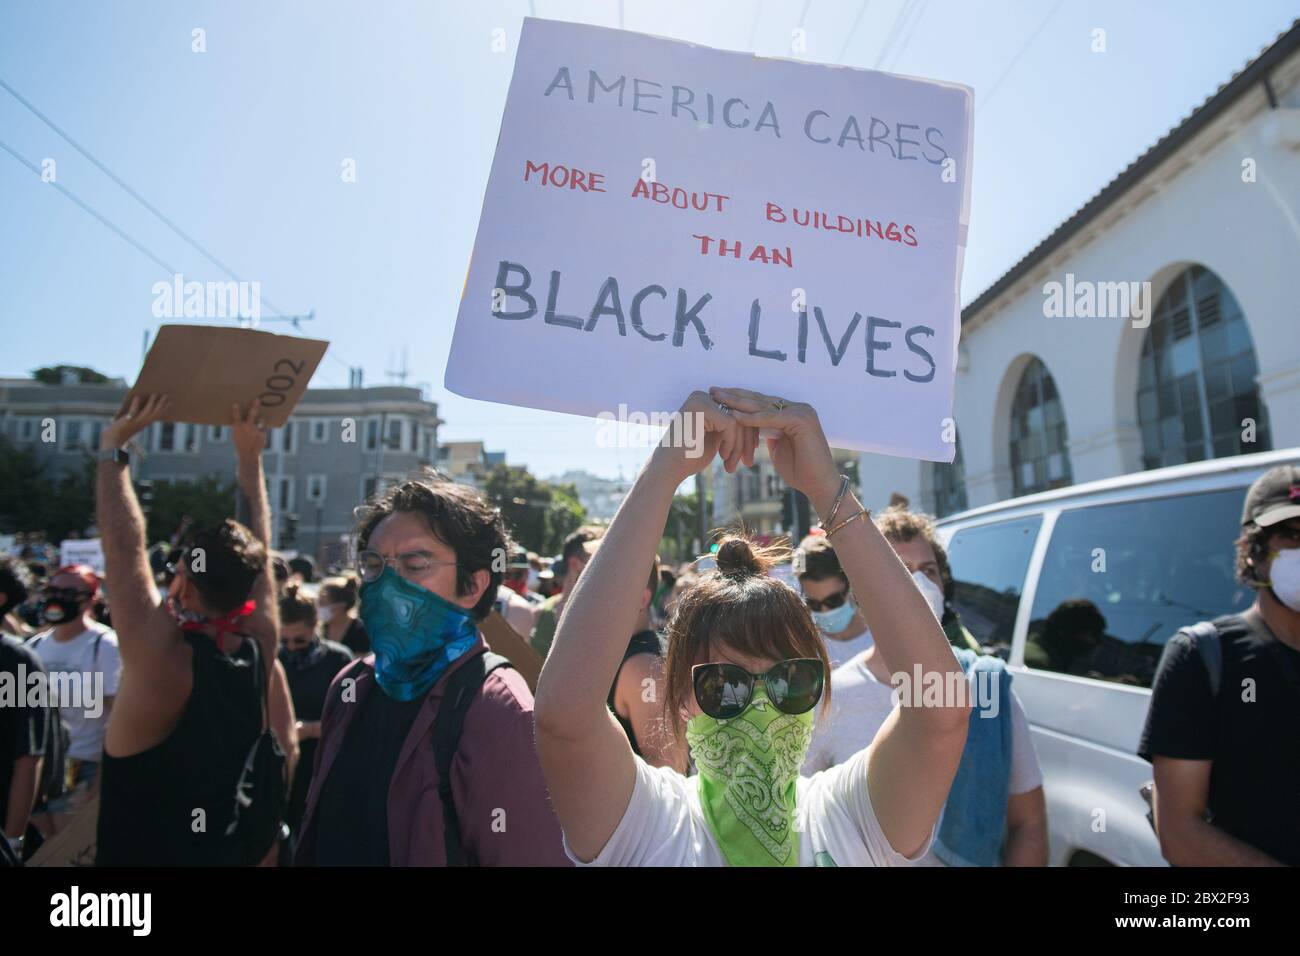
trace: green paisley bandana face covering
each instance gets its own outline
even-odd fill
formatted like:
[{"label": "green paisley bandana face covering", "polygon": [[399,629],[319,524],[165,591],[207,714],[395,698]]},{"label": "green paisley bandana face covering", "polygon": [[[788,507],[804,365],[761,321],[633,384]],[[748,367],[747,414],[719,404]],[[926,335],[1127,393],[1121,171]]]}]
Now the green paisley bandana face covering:
[{"label": "green paisley bandana face covering", "polygon": [[408,581],[387,566],[377,580],[362,585],[360,592],[362,602],[360,616],[369,634],[375,657],[376,680],[382,690],[396,700],[409,701],[427,692],[452,662],[475,645],[478,636],[477,627],[470,613],[421,586]]},{"label": "green paisley bandana face covering", "polygon": [[687,723],[687,740],[699,771],[699,791],[705,817],[727,861],[732,866],[799,866],[799,834],[794,828],[796,784],[814,729],[813,709],[798,716],[783,714],[770,703],[764,683],[758,682],[750,706],[735,718],[719,720],[700,713]]}]

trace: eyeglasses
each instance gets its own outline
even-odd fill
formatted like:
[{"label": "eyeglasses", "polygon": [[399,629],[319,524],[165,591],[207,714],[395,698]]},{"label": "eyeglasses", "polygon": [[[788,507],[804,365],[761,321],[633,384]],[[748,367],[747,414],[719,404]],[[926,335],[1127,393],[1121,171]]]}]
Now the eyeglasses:
[{"label": "eyeglasses", "polygon": [[803,601],[810,611],[817,612],[828,610],[834,610],[844,605],[848,598],[849,592],[847,588],[845,590],[838,592],[820,600],[803,595]]},{"label": "eyeglasses", "polygon": [[791,715],[806,713],[816,706],[822,694],[824,681],[824,665],[819,659],[793,659],[778,663],[763,674],[752,674],[735,664],[717,662],[695,665],[692,669],[693,686],[697,703],[704,714],[715,719],[729,719],[742,713],[752,702],[755,681],[764,682],[768,698],[779,711]]},{"label": "eyeglasses", "polygon": [[419,551],[400,554],[393,559],[389,559],[375,551],[363,550],[357,554],[356,567],[359,576],[363,582],[373,582],[381,576],[386,566],[391,565],[404,577],[416,577],[435,567],[458,565],[456,561],[441,561],[434,559],[430,552]]}]

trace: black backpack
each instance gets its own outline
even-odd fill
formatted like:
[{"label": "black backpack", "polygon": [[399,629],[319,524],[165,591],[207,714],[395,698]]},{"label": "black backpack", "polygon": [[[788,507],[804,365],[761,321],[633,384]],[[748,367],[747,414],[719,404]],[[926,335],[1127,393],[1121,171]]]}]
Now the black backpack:
[{"label": "black backpack", "polygon": [[235,865],[254,866],[264,858],[281,830],[287,802],[287,785],[286,758],[270,726],[267,699],[266,672],[261,662],[261,649],[256,639],[249,637],[253,652],[254,677],[262,707],[263,729],[251,747],[236,788],[232,818],[225,835],[235,843]]},{"label": "black backpack", "polygon": [[[70,732],[55,702],[51,698],[48,702],[48,732],[44,757],[41,769],[41,778],[38,784],[38,805],[63,796],[68,792],[66,781],[67,752],[70,746]],[[100,646],[104,632],[99,632],[92,643],[92,670],[97,664]],[[28,646],[33,649],[47,639],[48,633],[34,638]]]},{"label": "black backpack", "polygon": [[500,668],[512,666],[508,659],[487,650],[466,661],[451,674],[445,687],[433,729],[433,746],[438,777],[438,787],[443,809],[446,866],[475,866],[477,861],[465,853],[461,840],[458,818],[452,791],[452,765],[458,746],[466,714],[476,695],[490,673]]}]

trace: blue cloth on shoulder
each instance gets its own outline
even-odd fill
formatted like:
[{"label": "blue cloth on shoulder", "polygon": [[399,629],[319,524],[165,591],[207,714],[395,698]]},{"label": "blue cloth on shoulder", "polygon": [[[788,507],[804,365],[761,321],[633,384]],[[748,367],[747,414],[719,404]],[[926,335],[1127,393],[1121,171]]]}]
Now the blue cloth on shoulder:
[{"label": "blue cloth on shoulder", "polygon": [[1005,832],[1012,752],[1011,675],[1001,659],[962,649],[954,649],[974,692],[974,705],[970,714],[968,734],[961,760],[949,793],[934,846],[934,855],[950,866],[1000,866]]}]

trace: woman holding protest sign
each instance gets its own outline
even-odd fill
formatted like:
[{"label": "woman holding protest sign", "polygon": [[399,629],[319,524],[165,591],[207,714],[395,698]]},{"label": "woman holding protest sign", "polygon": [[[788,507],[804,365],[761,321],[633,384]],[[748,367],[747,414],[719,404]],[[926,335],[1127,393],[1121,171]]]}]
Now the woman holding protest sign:
[{"label": "woman holding protest sign", "polygon": [[637,759],[605,706],[606,693],[624,649],[614,636],[632,629],[642,568],[652,560],[677,486],[720,454],[728,472],[752,461],[758,439],[765,436],[776,471],[786,483],[807,495],[828,529],[854,591],[861,595],[876,641],[901,670],[921,669],[962,692],[966,685],[946,639],[914,582],[837,471],[816,413],[810,406],[736,388],[692,393],[679,413],[704,425],[704,454],[675,440],[683,420],[677,419],[638,477],[573,594],[538,684],[535,711],[538,750],[570,858],[582,865],[906,865],[924,857],[963,750],[969,709],[966,699],[896,710],[869,745],[849,761],[809,778],[798,777],[828,668],[821,636],[796,592],[765,572],[772,556],[738,535],[722,540],[716,567],[680,598],[668,630],[666,684],[659,696],[674,734],[684,735],[700,772],[693,779]]}]

